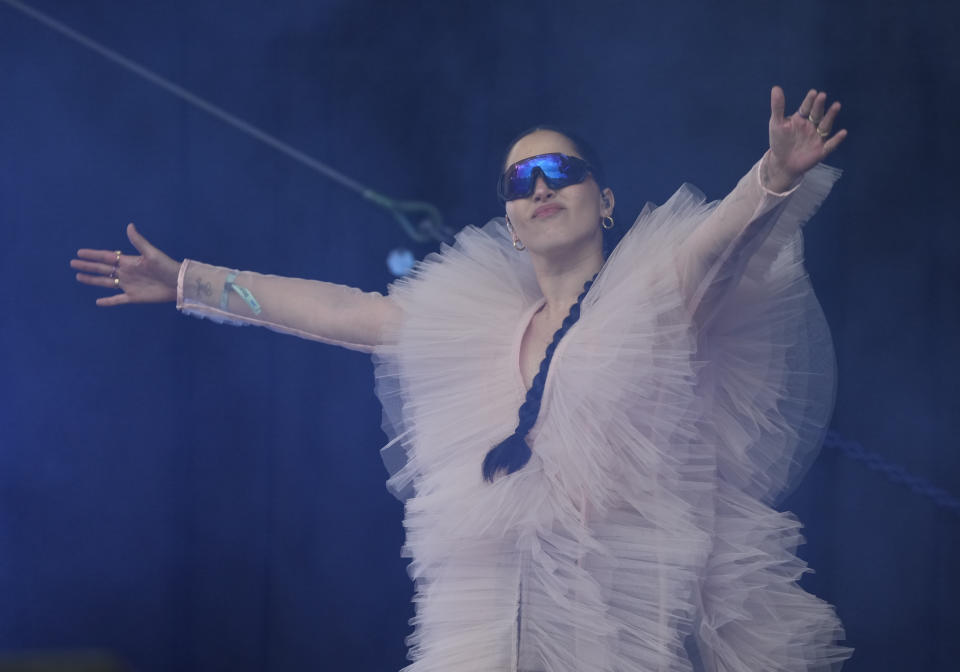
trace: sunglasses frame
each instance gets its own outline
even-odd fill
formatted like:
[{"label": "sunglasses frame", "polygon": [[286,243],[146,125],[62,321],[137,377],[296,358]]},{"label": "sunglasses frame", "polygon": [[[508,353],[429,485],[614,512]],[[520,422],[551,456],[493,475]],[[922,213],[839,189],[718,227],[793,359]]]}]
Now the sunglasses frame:
[{"label": "sunglasses frame", "polygon": [[[557,190],[570,185],[582,183],[593,173],[593,169],[588,162],[581,158],[556,152],[532,156],[513,163],[500,175],[497,186],[497,190],[500,200],[504,202],[529,197],[535,189],[537,175],[540,175],[551,189]],[[506,193],[508,178],[511,171],[516,172],[518,168],[523,167],[531,162],[541,163],[548,157],[552,158],[560,157],[562,162],[567,162],[570,166],[582,168],[582,176],[578,179],[573,179],[566,177],[553,178],[549,177],[540,165],[535,165],[530,173],[528,189],[525,193],[515,193],[511,195]]]}]

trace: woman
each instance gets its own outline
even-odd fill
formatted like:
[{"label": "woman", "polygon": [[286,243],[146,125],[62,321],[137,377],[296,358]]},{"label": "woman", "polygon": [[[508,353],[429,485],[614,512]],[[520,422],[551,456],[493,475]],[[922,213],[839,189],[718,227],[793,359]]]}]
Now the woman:
[{"label": "woman", "polygon": [[417,608],[408,671],[821,670],[837,668],[851,652],[836,644],[843,631],[830,606],[801,590],[796,581],[805,566],[793,553],[800,539],[797,519],[769,508],[796,481],[815,452],[833,404],[833,360],[828,331],[802,266],[800,227],[824,199],[839,172],[817,164],[842,142],[847,132],[831,133],[840,105],[811,89],[796,114],[785,117],[783,91],[771,91],[770,149],[721,203],[705,203],[702,194],[685,185],[663,207],[647,208],[605,262],[602,231],[613,225],[614,196],[591,149],[570,135],[540,128],[524,134],[509,148],[499,186],[507,217],[460,233],[455,245],[425,259],[411,276],[394,284],[388,297],[327,283],[254,274],[168,258],[129,226],[128,235],[141,256],[82,249],[72,264],[81,282],[123,290],[97,305],[174,300],[183,312],[237,324],[253,324],[374,354],[389,443],[383,450],[393,492],[406,500],[406,543]]}]

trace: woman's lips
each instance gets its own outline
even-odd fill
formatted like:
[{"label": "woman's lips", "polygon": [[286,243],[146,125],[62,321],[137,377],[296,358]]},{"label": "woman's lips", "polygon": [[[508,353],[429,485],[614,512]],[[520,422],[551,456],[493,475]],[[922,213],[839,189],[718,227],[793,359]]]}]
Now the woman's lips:
[{"label": "woman's lips", "polygon": [[549,205],[546,205],[536,209],[533,214],[532,218],[540,218],[554,214],[559,211],[563,209],[562,206],[553,204]]}]

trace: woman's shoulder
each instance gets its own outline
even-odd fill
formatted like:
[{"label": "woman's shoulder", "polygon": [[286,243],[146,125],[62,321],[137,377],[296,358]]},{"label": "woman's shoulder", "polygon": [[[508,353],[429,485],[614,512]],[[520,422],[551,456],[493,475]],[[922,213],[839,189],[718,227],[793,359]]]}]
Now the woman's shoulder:
[{"label": "woman's shoulder", "polygon": [[465,226],[455,237],[453,244],[442,244],[438,251],[430,254],[416,264],[408,275],[395,281],[390,287],[389,294],[406,308],[431,307],[453,312],[474,312],[479,309],[512,308],[528,305],[539,298],[540,293],[529,257],[514,249],[502,218],[494,218],[481,227]]}]

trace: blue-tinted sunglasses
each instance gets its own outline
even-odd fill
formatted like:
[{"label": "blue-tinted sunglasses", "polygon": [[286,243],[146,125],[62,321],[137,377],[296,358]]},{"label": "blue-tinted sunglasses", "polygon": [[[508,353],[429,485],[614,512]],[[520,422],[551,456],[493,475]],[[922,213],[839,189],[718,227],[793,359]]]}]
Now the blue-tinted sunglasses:
[{"label": "blue-tinted sunglasses", "polygon": [[537,175],[541,175],[549,187],[554,190],[583,182],[592,171],[590,165],[582,159],[559,153],[550,153],[527,158],[513,164],[501,175],[498,184],[498,193],[502,201],[508,201],[528,197],[534,192]]}]

